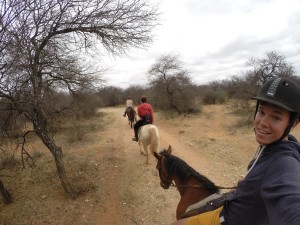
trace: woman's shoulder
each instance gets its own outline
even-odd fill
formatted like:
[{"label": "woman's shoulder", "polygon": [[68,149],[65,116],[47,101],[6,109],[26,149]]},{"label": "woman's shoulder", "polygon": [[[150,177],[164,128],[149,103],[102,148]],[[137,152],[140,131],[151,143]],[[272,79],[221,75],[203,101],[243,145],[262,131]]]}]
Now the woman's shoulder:
[{"label": "woman's shoulder", "polygon": [[285,156],[296,158],[300,163],[300,144],[298,141],[289,139],[290,140],[283,140],[280,142],[274,145],[268,146],[266,149],[266,155],[274,155],[272,156],[276,158],[280,157]]},{"label": "woman's shoulder", "polygon": [[298,142],[299,144],[299,142],[295,136],[290,134],[289,133],[288,139],[289,141]]}]

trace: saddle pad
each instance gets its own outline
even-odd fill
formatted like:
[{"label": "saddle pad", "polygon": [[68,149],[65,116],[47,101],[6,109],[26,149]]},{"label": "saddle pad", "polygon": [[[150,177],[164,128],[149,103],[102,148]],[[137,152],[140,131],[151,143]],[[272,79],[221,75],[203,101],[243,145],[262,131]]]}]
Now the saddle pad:
[{"label": "saddle pad", "polygon": [[194,210],[200,208],[204,206],[209,202],[216,199],[220,198],[223,195],[219,193],[214,193],[216,194],[213,194],[202,200],[194,204],[189,206],[186,210],[185,213],[190,212],[188,211]]}]

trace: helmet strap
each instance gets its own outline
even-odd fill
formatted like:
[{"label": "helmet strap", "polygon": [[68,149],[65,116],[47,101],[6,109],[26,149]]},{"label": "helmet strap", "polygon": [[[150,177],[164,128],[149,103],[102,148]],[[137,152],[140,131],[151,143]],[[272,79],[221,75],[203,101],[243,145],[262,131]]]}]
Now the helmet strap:
[{"label": "helmet strap", "polygon": [[254,121],[255,119],[256,115],[258,111],[259,103],[259,101],[256,101],[256,109],[254,115]]}]

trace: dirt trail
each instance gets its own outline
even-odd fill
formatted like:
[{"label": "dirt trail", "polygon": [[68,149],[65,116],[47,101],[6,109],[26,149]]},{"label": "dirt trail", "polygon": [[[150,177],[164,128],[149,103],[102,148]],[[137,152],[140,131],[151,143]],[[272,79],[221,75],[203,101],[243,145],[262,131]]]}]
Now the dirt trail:
[{"label": "dirt trail", "polygon": [[[113,143],[111,156],[113,160],[111,167],[111,173],[107,174],[106,181],[107,198],[103,204],[109,206],[105,214],[99,214],[99,221],[103,224],[129,225],[130,224],[168,224],[174,220],[177,199],[171,197],[177,194],[175,190],[164,191],[159,185],[159,179],[155,168],[156,164],[155,158],[151,156],[148,165],[145,164],[145,156],[140,155],[137,143],[132,141],[133,131],[127,123],[127,119],[122,116],[123,108],[107,108],[102,111],[110,115],[108,119],[112,121],[105,132],[105,136]],[[173,192],[170,197],[168,192]]]}]

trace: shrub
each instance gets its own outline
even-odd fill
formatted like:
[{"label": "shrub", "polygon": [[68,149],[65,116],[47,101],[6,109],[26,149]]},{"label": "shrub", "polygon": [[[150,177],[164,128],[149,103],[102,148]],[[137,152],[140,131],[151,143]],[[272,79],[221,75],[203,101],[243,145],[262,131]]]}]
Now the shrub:
[{"label": "shrub", "polygon": [[207,105],[209,105],[216,104],[217,100],[217,96],[216,92],[209,90],[211,91],[208,91],[204,94],[203,99],[203,103]]}]

